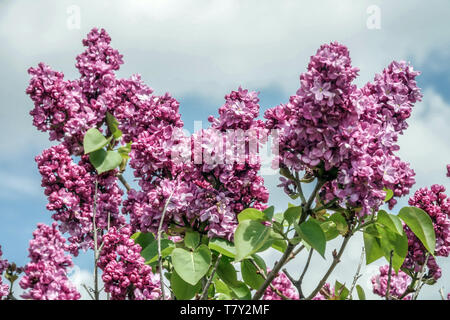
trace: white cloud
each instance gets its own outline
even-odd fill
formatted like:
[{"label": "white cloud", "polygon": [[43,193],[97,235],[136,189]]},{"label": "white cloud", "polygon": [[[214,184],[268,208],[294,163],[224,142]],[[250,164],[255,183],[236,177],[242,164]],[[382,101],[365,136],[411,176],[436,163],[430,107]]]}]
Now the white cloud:
[{"label": "white cloud", "polygon": [[[81,300],[91,300],[90,296],[86,290],[85,285],[89,289],[94,287],[94,279],[93,272],[85,269],[81,269],[79,266],[75,265],[68,273],[69,279],[76,287],[78,292],[81,294]],[[106,299],[106,295],[104,291],[101,291],[100,296],[101,301]],[[101,289],[103,285],[100,274],[99,277],[99,289]]]}]

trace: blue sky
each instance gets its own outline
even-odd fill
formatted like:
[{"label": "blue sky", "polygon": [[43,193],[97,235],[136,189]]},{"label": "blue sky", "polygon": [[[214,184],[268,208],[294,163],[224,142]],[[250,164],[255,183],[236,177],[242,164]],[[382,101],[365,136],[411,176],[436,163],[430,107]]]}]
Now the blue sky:
[{"label": "blue sky", "polygon": [[[3,75],[0,80],[0,117],[2,125],[0,142],[0,241],[5,257],[20,264],[26,263],[28,242],[37,222],[50,223],[50,213],[45,210],[46,201],[34,160],[35,156],[50,145],[46,135],[35,130],[28,114],[33,105],[24,92],[28,82],[27,69],[43,61],[72,79],[78,76],[75,67],[75,56],[83,50],[81,41],[93,26],[104,27],[112,37],[112,45],[123,54],[125,63],[117,75],[124,78],[138,72],[156,93],[171,92],[181,103],[180,110],[187,129],[192,131],[194,120],[202,120],[205,124],[209,114],[215,115],[223,102],[223,96],[240,85],[251,90],[260,91],[261,114],[268,108],[287,101],[299,86],[298,75],[306,69],[309,58],[321,44],[336,40],[349,47],[353,64],[361,69],[357,84],[362,86],[393,60],[409,60],[422,74],[417,80],[424,93],[424,100],[416,105],[409,128],[400,140],[400,156],[410,162],[417,174],[415,189],[435,183],[443,184],[450,190],[450,179],[445,178],[445,164],[450,162],[450,90],[450,56],[450,6],[444,1],[274,1],[248,0],[208,1],[204,0],[176,2],[172,0],[94,1],[39,1],[5,0],[0,3],[0,69]],[[342,262],[331,279],[350,282],[358,261],[362,242],[357,238],[351,242]],[[264,178],[271,193],[270,202],[280,210],[286,207],[289,200],[277,187],[278,177],[268,176]],[[424,291],[424,297],[438,298],[438,288],[450,282],[450,263],[442,261],[443,278],[437,285]],[[322,274],[329,262],[316,257],[306,287],[306,292]],[[92,263],[90,256],[83,255],[75,260],[81,270],[76,282],[89,281],[88,272]],[[369,29],[366,22],[373,12],[367,9],[374,4],[379,9],[380,29]],[[80,14],[80,28],[69,28],[66,22],[74,16],[67,10],[74,7]],[[363,286],[368,287],[368,280],[378,265],[385,264],[382,260],[364,269]],[[305,257],[301,256],[288,269],[297,274]],[[276,259],[276,254],[268,253],[268,260]],[[450,293],[450,284],[444,290]]]}]

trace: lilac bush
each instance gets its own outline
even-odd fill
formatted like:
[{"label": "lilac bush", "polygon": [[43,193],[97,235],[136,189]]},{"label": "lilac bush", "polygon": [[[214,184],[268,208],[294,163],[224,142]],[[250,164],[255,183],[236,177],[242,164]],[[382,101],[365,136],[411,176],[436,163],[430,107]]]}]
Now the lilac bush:
[{"label": "lilac bush", "polygon": [[[111,46],[111,39],[104,29],[93,28],[82,42],[86,50],[75,58],[80,77],[71,81],[42,62],[28,71],[31,77],[26,92],[35,104],[30,114],[37,129],[47,133],[54,144],[35,158],[53,222],[51,226],[39,224],[30,243],[30,262],[23,268],[3,260],[0,249],[0,271],[9,285],[0,277],[0,299],[14,299],[12,285],[23,271],[20,281],[24,299],[78,299],[82,297],[68,277],[73,257],[85,252],[93,252],[94,288],[86,288],[93,299],[99,299],[102,289],[110,300],[218,299],[313,300],[343,300],[366,297],[357,273],[350,288],[337,280],[333,285],[328,281],[352,236],[359,232],[363,234],[367,265],[382,258],[387,262],[372,279],[374,293],[386,299],[416,299],[424,285],[433,285],[442,275],[435,257],[448,257],[450,246],[450,203],[441,185],[418,189],[398,214],[389,213],[382,208],[394,209],[399,198],[409,194],[415,183],[415,172],[406,161],[398,156],[400,134],[405,134],[414,104],[423,97],[415,79],[420,73],[405,61],[394,61],[360,89],[353,83],[360,70],[351,64],[349,49],[336,42],[322,45],[311,58],[306,71],[300,75],[300,88],[286,102],[265,111],[261,120],[258,93],[240,87],[226,95],[224,104],[218,108],[218,116],[209,116],[209,126],[191,134],[184,129],[178,102],[170,93],[156,94],[137,74],[125,79],[117,77],[116,72],[124,62],[122,55]],[[268,204],[269,194],[262,177],[262,153],[270,140],[272,147],[272,168],[280,173],[280,185],[293,201],[283,213]],[[314,252],[325,258],[327,244],[335,238],[342,242],[326,262],[330,268],[310,292],[305,292],[302,283]],[[296,256],[303,251],[310,252],[299,279],[295,279],[284,267],[289,263],[297,263]],[[260,254],[271,248],[282,256],[269,269]],[[127,170],[132,172],[134,183],[129,184],[124,175]],[[309,195],[304,192],[305,184],[311,184]]]}]

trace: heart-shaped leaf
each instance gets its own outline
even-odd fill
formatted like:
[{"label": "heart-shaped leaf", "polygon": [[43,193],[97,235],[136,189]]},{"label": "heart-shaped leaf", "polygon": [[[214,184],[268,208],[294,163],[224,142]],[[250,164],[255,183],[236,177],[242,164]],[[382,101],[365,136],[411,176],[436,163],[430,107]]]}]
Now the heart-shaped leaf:
[{"label": "heart-shaped leaf", "polygon": [[197,249],[193,251],[189,251],[181,248],[174,249],[171,256],[173,265],[175,270],[182,279],[188,283],[192,285],[196,285],[199,280],[207,273],[211,263],[211,253],[208,247],[202,244]]},{"label": "heart-shaped leaf", "polygon": [[104,149],[100,149],[89,154],[89,159],[92,164],[99,174],[112,170],[116,168],[120,165],[122,161],[122,157],[118,153],[114,151],[105,151]]},{"label": "heart-shaped leaf", "polygon": [[200,280],[196,285],[192,285],[186,282],[175,272],[174,271],[171,275],[170,280],[171,289],[172,289],[175,296],[178,300],[188,300],[192,299],[195,295],[195,294],[201,290],[201,285]]},{"label": "heart-shaped leaf", "polygon": [[85,134],[83,139],[83,143],[84,153],[88,154],[94,151],[101,149],[110,142],[111,138],[106,139],[103,135],[99,130],[95,128],[90,128]]}]

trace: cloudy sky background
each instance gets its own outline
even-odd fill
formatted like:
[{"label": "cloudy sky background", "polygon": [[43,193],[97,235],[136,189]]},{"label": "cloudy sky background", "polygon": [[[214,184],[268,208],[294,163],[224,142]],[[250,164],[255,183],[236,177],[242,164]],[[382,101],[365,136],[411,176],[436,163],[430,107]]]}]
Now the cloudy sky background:
[{"label": "cloudy sky background", "polygon": [[[5,257],[21,265],[27,263],[28,243],[37,222],[50,223],[50,214],[45,209],[46,201],[33,157],[51,145],[46,135],[35,130],[29,115],[33,103],[24,93],[29,79],[26,70],[42,61],[71,79],[78,77],[74,57],[84,50],[80,42],[93,26],[105,28],[112,38],[112,45],[123,54],[125,63],[117,74],[122,78],[137,73],[158,93],[171,92],[181,103],[180,110],[187,129],[192,131],[194,120],[206,121],[209,114],[216,115],[225,94],[241,86],[260,92],[261,114],[268,108],[287,101],[299,86],[299,74],[305,70],[310,57],[321,44],[336,40],[349,47],[354,66],[361,68],[356,84],[364,85],[393,60],[409,60],[422,74],[417,80],[424,93],[424,100],[416,105],[409,128],[400,140],[400,157],[410,162],[417,174],[415,189],[437,183],[450,187],[450,179],[445,178],[445,164],[450,163],[450,90],[450,67],[448,63],[450,52],[450,5],[445,1],[331,1],[263,1],[249,0],[205,1],[142,0],[126,1],[38,1],[4,0],[0,2],[0,68],[2,75],[0,82],[0,114],[2,133],[0,138],[0,241]],[[363,239],[359,236],[351,241],[340,264],[330,279],[350,284],[358,263]],[[439,287],[450,293],[450,263],[439,258],[444,275],[436,285],[423,290],[421,297],[439,299]],[[316,255],[305,282],[305,292],[311,291],[330,264],[330,257],[325,261]],[[265,181],[271,193],[270,202],[280,211],[287,207],[288,199],[278,187],[278,176],[266,176]],[[79,285],[90,281],[91,254],[77,257],[73,279]],[[360,283],[371,298],[369,279],[385,261],[380,260],[364,268]],[[300,273],[306,257],[302,255],[287,267],[295,275]],[[380,29],[367,28],[375,9],[379,9]],[[80,15],[80,28],[73,28],[71,21],[79,9]],[[266,253],[267,258],[272,262],[280,256],[276,253]],[[327,249],[328,255],[339,242],[332,242]],[[394,212],[407,203],[404,198]]]}]

